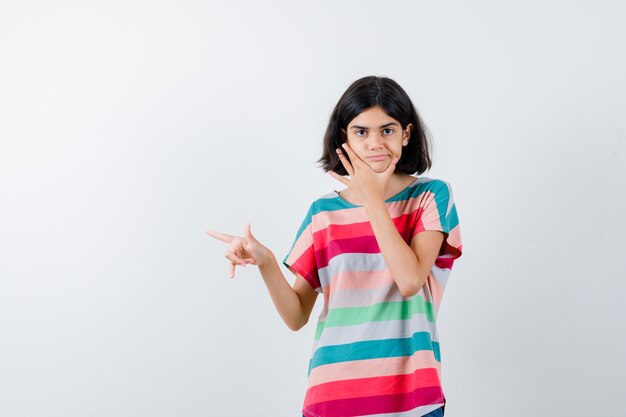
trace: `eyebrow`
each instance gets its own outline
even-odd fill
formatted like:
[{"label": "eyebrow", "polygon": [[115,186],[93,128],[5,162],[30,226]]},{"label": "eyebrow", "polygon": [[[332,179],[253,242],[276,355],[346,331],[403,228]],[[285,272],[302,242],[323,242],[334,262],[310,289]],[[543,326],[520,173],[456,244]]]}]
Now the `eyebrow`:
[{"label": "eyebrow", "polygon": [[[400,125],[396,122],[391,122],[380,126],[379,128],[381,129],[390,126],[398,126]],[[352,129],[368,129],[368,127],[367,127],[355,125],[350,128]]]}]

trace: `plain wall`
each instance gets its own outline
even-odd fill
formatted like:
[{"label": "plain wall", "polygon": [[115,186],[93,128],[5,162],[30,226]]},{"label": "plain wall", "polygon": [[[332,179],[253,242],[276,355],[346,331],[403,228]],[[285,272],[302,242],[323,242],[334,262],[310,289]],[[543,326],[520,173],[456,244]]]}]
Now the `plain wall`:
[{"label": "plain wall", "polygon": [[[206,228],[240,236],[249,221],[254,235],[282,261],[312,200],[343,185],[317,167],[324,130],[333,106],[351,82],[365,75],[386,75],[396,80],[409,93],[434,138],[433,169],[422,175],[451,182],[460,220],[464,254],[454,265],[439,316],[446,417],[618,415],[626,410],[623,376],[626,372],[625,256],[626,166],[626,30],[623,23],[626,6],[620,1],[433,2],[403,1],[244,2],[240,1],[4,1],[0,5],[0,417],[299,416],[316,320],[324,301],[319,297],[308,325],[297,333],[287,329],[277,313],[256,267],[238,268],[232,281],[223,243],[205,235]],[[295,277],[282,267],[291,284]]]}]

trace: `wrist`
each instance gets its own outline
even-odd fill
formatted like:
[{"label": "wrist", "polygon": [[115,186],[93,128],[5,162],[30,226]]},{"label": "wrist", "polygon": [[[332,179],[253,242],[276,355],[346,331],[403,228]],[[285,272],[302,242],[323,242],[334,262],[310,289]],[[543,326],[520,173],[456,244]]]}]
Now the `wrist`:
[{"label": "wrist", "polygon": [[274,254],[267,248],[264,247],[264,252],[265,252],[263,256],[260,260],[257,265],[260,268],[266,267],[266,266],[270,265],[272,261],[276,262]]},{"label": "wrist", "polygon": [[377,198],[366,200],[363,205],[366,210],[375,210],[382,207],[386,208],[386,204],[383,198],[381,197],[382,198]]}]

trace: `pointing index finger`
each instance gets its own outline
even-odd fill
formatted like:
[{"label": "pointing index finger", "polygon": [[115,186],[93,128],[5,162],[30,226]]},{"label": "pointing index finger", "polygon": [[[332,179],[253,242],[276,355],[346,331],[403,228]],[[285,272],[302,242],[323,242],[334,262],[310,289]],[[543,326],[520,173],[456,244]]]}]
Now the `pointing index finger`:
[{"label": "pointing index finger", "polygon": [[209,230],[207,228],[206,233],[209,235],[215,238],[225,242],[227,243],[231,243],[234,237],[234,236]]}]

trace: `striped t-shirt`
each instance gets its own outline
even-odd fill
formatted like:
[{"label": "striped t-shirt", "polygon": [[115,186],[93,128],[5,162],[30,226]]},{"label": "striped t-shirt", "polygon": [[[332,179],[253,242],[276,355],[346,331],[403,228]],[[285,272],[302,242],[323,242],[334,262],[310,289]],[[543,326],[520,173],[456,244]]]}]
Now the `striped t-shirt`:
[{"label": "striped t-shirt", "polygon": [[416,234],[427,229],[445,232],[445,239],[426,282],[416,296],[403,297],[384,260],[364,208],[346,201],[336,191],[323,195],[312,203],[296,235],[293,245],[282,262],[293,272],[299,273],[316,292],[324,294],[324,306],[318,318],[308,370],[307,390],[301,414],[307,417],[350,417],[354,416],[401,417],[421,416],[446,404],[441,382],[441,359],[436,323],[437,314],[453,263],[463,253],[457,213],[450,184],[443,180],[420,177],[402,191],[384,202],[400,235],[409,245]]}]

